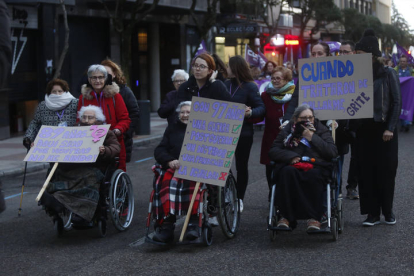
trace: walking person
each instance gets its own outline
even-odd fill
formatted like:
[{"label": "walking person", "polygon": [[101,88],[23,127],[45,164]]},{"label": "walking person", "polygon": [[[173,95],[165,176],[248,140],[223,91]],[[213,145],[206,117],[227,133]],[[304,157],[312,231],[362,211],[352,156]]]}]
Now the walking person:
[{"label": "walking person", "polygon": [[121,146],[121,151],[119,155],[119,168],[126,172],[126,152],[123,135],[129,128],[131,120],[129,117],[128,111],[122,97],[119,93],[119,86],[114,82],[112,82],[112,76],[108,74],[108,73],[104,66],[99,64],[89,66],[87,74],[88,76],[88,83],[83,85],[82,86],[81,94],[79,98],[78,111],[84,106],[93,105],[101,107],[106,118],[106,123],[111,125],[110,129],[115,133]]},{"label": "walking person", "polygon": [[248,120],[251,119],[263,117],[265,113],[265,107],[262,100],[257,86],[251,74],[247,62],[240,56],[234,56],[229,59],[227,74],[230,79],[225,82],[226,86],[230,93],[232,102],[242,103],[246,105],[245,116],[237,147],[236,146],[235,156],[237,175],[237,194],[240,201],[240,211],[243,211],[243,202],[248,182],[249,175],[248,172],[248,163],[251,149],[253,142],[253,136],[254,132],[253,127],[253,123]]},{"label": "walking person", "polygon": [[367,215],[366,219],[363,223],[364,226],[373,226],[380,223],[380,214],[384,215],[386,224],[395,224],[396,220],[393,211],[393,204],[395,185],[395,179],[398,166],[398,137],[397,126],[401,108],[401,93],[399,80],[395,70],[385,67],[380,60],[381,54],[377,37],[372,29],[368,29],[364,33],[363,37],[356,45],[355,49],[357,54],[368,53],[372,54],[374,96],[374,117],[367,119],[359,119],[356,134],[356,138],[358,170],[358,175],[360,198],[360,210],[362,215]]},{"label": "walking person", "polygon": [[118,64],[109,59],[104,59],[101,63],[112,77],[113,81],[117,83],[120,89],[119,91],[125,103],[131,122],[128,130],[124,134],[124,140],[126,152],[126,163],[130,162],[132,154],[133,142],[134,131],[137,130],[139,123],[139,118],[140,112],[136,97],[130,88],[126,84],[126,80],[121,68]]},{"label": "walking person", "polygon": [[[410,67],[408,65],[408,60],[406,56],[402,55],[399,61],[399,65],[394,68],[398,75],[398,77],[409,77],[414,76],[414,70]],[[401,131],[401,132],[406,131],[404,132],[409,132],[411,123],[412,122],[408,120],[404,120],[400,119]]]}]

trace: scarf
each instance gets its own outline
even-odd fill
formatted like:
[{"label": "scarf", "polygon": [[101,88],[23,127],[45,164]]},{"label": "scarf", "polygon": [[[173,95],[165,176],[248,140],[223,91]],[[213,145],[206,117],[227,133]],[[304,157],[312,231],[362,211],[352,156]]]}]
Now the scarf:
[{"label": "scarf", "polygon": [[284,146],[288,148],[292,148],[296,147],[301,143],[305,144],[307,147],[309,143],[307,141],[303,140],[302,134],[304,129],[302,127],[298,127],[298,125],[302,124],[308,128],[310,130],[316,132],[316,130],[314,126],[311,122],[307,121],[306,122],[302,122],[295,124],[292,125],[291,129],[291,133],[285,138],[284,142]]},{"label": "scarf", "polygon": [[294,81],[293,80],[289,82],[284,86],[278,89],[273,86],[271,82],[269,84],[266,89],[266,93],[268,93],[271,97],[271,98],[274,102],[279,104],[283,104],[291,100],[295,87]]},{"label": "scarf", "polygon": [[70,92],[66,92],[61,95],[52,94],[48,95],[46,93],[45,98],[45,103],[47,108],[53,111],[56,111],[64,109],[67,105],[69,105],[72,100],[75,99]]}]

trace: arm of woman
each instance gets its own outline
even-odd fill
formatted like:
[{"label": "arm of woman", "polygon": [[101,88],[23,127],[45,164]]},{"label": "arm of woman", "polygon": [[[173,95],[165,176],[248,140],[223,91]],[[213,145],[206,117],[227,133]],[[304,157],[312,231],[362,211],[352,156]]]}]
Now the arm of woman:
[{"label": "arm of woman", "polygon": [[312,137],[310,141],[313,147],[326,161],[330,161],[338,155],[338,152],[330,131],[321,123],[319,122],[317,129],[319,130],[318,133],[313,133]]},{"label": "arm of woman", "polygon": [[162,165],[163,168],[169,168],[168,163],[171,161],[175,160],[176,158],[169,153],[170,145],[170,127],[167,127],[167,128],[164,133],[162,140],[159,145],[155,148],[154,153],[154,157],[157,162]]},{"label": "arm of woman", "polygon": [[228,90],[224,83],[219,80],[214,81],[216,82],[211,83],[211,88],[214,92],[215,91],[213,95],[214,95],[214,99],[225,101],[232,101],[232,99]]},{"label": "arm of woman", "polygon": [[390,91],[390,102],[389,119],[388,123],[387,128],[388,131],[393,132],[395,129],[398,123],[401,110],[401,92],[399,79],[396,72],[392,69],[388,69],[388,72]]},{"label": "arm of woman", "polygon": [[297,153],[292,150],[285,147],[284,145],[284,141],[288,134],[287,130],[285,129],[290,129],[290,126],[287,126],[287,127],[280,131],[278,135],[273,143],[269,152],[269,158],[277,163],[283,163],[288,164],[292,162],[296,157],[300,158],[301,156]]},{"label": "arm of woman", "polygon": [[248,95],[248,101],[247,105],[251,107],[251,109],[252,109],[250,118],[263,118],[265,114],[265,106],[262,99],[260,95],[259,89],[255,83],[248,83],[248,90],[249,88]]},{"label": "arm of woman", "polygon": [[41,110],[46,107],[44,102],[43,102],[39,104],[36,110],[34,118],[30,123],[27,130],[25,135],[24,138],[29,138],[31,142],[35,142],[34,141],[42,125],[42,120],[41,122],[42,116],[42,112]]},{"label": "arm of woman", "polygon": [[118,92],[114,97],[115,97],[116,106],[115,107],[116,116],[117,120],[117,124],[115,125],[114,129],[118,129],[122,132],[120,133],[125,133],[129,128],[130,122],[131,124],[131,119],[129,118],[129,114],[124,101],[122,97]]},{"label": "arm of woman", "polygon": [[121,147],[116,136],[113,131],[109,130],[103,144],[104,148],[104,152],[103,152],[102,157],[105,161],[106,160],[112,159],[118,156],[121,150]]}]

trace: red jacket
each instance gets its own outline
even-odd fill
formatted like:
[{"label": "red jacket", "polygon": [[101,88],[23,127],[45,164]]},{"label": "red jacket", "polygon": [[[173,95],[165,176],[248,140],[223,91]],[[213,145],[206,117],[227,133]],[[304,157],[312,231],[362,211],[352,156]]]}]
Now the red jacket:
[{"label": "red jacket", "polygon": [[81,94],[79,98],[78,107],[78,112],[82,106],[93,105],[101,107],[106,118],[106,123],[111,124],[111,130],[115,129],[119,129],[123,133],[127,131],[129,127],[131,121],[124,101],[122,97],[119,93],[119,87],[114,81],[111,85],[106,85],[103,90],[100,94],[95,93],[92,88],[87,86],[86,84],[82,86]]}]

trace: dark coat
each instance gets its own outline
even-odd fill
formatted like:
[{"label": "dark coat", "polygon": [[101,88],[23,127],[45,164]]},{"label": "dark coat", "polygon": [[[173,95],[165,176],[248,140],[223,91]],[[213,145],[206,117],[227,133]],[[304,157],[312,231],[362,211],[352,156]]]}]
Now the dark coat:
[{"label": "dark coat", "polygon": [[178,160],[181,150],[185,135],[185,132],[187,125],[183,123],[177,119],[175,123],[168,125],[168,126],[164,133],[162,140],[159,145],[155,148],[154,153],[155,160],[160,164],[166,169],[168,168],[168,162],[174,160]]},{"label": "dark coat", "polygon": [[284,140],[291,133],[292,122],[288,123],[279,134],[273,144],[270,150],[269,155],[270,159],[282,165],[286,165],[290,163],[293,158],[298,157],[309,156],[307,157],[315,158],[317,162],[329,162],[338,155],[337,150],[330,132],[327,127],[322,124],[319,120],[315,119],[315,125],[316,131],[312,137],[312,139],[310,142],[311,148],[306,146],[301,143],[296,147],[290,148],[286,148],[284,145]]},{"label": "dark coat", "polygon": [[275,102],[271,99],[271,95],[265,92],[264,91],[261,95],[262,100],[266,108],[265,117],[264,115],[265,123],[265,127],[262,142],[261,150],[260,163],[265,165],[270,164],[269,151],[273,143],[280,131],[279,126],[280,128],[280,122],[279,118],[282,118],[290,103],[290,101],[284,104],[280,104]]},{"label": "dark coat", "polygon": [[129,117],[131,121],[129,128],[124,134],[124,140],[126,151],[126,162],[130,162],[131,158],[132,151],[133,145],[133,134],[137,129],[139,124],[139,120],[140,112],[138,104],[136,98],[131,89],[124,84],[120,85],[120,89],[119,93],[122,97],[124,101],[129,114]]},{"label": "dark coat", "polygon": [[252,82],[243,83],[239,88],[235,80],[226,80],[225,84],[230,93],[230,86],[231,84],[233,94],[230,101],[244,104],[252,108],[252,114],[250,118],[245,118],[243,124],[240,136],[253,136],[254,132],[253,127],[253,123],[249,121],[249,119],[260,118],[264,116],[265,112],[265,106],[262,100],[256,83]]},{"label": "dark coat", "polygon": [[161,118],[167,119],[168,124],[172,124],[175,120],[177,114],[175,110],[177,106],[176,104],[177,102],[177,90],[172,90],[174,91],[171,91],[166,94],[166,98],[164,100],[161,104],[157,112]]}]

